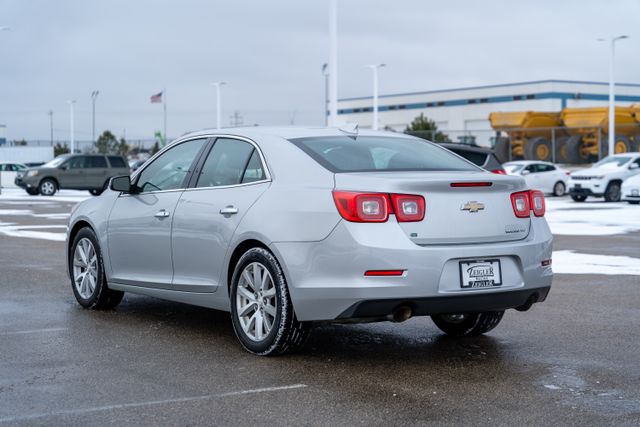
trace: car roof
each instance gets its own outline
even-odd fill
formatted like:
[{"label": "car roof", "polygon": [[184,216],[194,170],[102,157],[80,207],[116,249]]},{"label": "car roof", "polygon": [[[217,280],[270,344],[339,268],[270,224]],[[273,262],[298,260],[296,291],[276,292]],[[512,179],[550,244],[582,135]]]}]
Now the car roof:
[{"label": "car roof", "polygon": [[487,147],[475,146],[467,144],[460,143],[440,142],[435,142],[439,145],[445,148],[450,149],[461,149],[470,152],[475,152],[479,153],[488,154],[492,153],[491,149]]}]

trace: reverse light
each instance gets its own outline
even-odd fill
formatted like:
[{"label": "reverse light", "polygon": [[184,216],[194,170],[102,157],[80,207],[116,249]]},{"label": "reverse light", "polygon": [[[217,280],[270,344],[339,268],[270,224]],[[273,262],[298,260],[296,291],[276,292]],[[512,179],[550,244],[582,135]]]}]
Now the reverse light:
[{"label": "reverse light", "polygon": [[537,190],[532,190],[528,193],[530,193],[530,205],[531,209],[536,217],[541,217],[545,215],[546,209],[546,205],[543,193]]},{"label": "reverse light", "polygon": [[424,197],[417,195],[391,194],[392,206],[398,222],[414,222],[423,221],[425,214],[425,202]]},{"label": "reverse light", "polygon": [[515,216],[519,218],[525,218],[529,217],[531,212],[529,203],[530,197],[530,191],[523,191],[511,194],[511,201]]}]

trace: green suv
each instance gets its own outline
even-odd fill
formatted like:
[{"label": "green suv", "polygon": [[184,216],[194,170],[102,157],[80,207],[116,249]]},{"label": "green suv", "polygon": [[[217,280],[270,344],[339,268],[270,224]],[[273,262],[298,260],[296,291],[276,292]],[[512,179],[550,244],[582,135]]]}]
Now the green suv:
[{"label": "green suv", "polygon": [[68,154],[59,156],[44,165],[18,172],[15,179],[15,185],[25,189],[29,195],[40,195],[52,196],[60,189],[88,190],[93,195],[99,195],[106,187],[110,178],[114,176],[129,175],[129,167],[123,157],[115,155],[85,154]]}]

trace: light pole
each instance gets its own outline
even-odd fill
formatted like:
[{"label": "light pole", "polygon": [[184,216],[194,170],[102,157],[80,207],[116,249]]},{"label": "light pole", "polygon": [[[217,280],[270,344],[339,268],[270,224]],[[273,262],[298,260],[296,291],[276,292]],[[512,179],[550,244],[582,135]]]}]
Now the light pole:
[{"label": "light pole", "polygon": [[99,90],[95,90],[91,93],[92,107],[92,140],[95,145],[96,140],[95,137],[95,106],[96,100],[99,94]]},{"label": "light pole", "polygon": [[322,67],[322,73],[324,77],[325,83],[325,95],[323,111],[324,119],[325,126],[328,126],[328,118],[329,120],[328,114],[329,90],[329,80],[328,65],[326,62]]},{"label": "light pole", "polygon": [[49,109],[48,113],[50,121],[50,138],[51,146],[53,146],[53,111]]},{"label": "light pole", "polygon": [[386,64],[382,63],[380,64],[367,65],[366,67],[371,69],[373,73],[373,119],[372,130],[378,130],[378,69],[386,66]]},{"label": "light pole", "polygon": [[210,85],[215,87],[216,89],[216,127],[217,129],[221,129],[221,86],[226,85],[226,82],[222,81],[218,82],[214,82],[210,83]]},{"label": "light pole", "polygon": [[75,151],[74,128],[74,104],[77,102],[74,100],[70,100],[66,102],[68,102],[70,109],[70,152],[73,154]]},{"label": "light pole", "polygon": [[337,104],[338,100],[337,93],[337,76],[338,78],[337,66],[337,0],[330,0],[330,26],[329,24],[330,42],[329,69],[329,120],[328,122],[330,126],[337,126]]},{"label": "light pole", "polygon": [[620,35],[622,36],[611,37],[607,39],[598,39],[598,41],[603,41],[610,42],[610,51],[609,74],[609,119],[608,142],[608,151],[609,155],[615,154],[615,77],[614,72],[615,50],[615,42],[629,37],[626,35]]}]

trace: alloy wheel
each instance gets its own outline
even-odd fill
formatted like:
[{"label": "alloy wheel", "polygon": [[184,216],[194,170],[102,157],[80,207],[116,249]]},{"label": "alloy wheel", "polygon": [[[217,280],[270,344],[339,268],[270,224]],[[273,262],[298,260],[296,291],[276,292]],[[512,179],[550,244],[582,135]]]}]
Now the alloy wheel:
[{"label": "alloy wheel", "polygon": [[271,331],[276,320],[278,302],[277,301],[276,288],[272,277],[270,273],[264,265],[258,262],[254,262],[247,265],[242,272],[238,285],[236,295],[236,305],[238,320],[246,336],[253,341],[259,342],[266,338]]},{"label": "alloy wheel", "polygon": [[54,193],[55,192],[55,188],[54,184],[50,181],[46,181],[41,185],[40,192],[44,195],[50,195]]},{"label": "alloy wheel", "polygon": [[91,241],[87,238],[82,238],[76,246],[73,258],[73,276],[74,284],[79,295],[84,299],[88,299],[92,296],[97,284],[98,274],[98,263],[96,251]]}]

